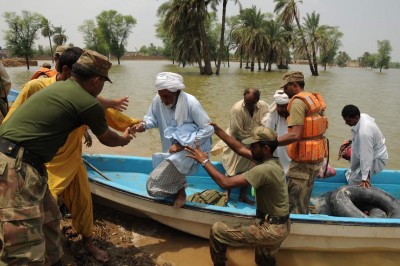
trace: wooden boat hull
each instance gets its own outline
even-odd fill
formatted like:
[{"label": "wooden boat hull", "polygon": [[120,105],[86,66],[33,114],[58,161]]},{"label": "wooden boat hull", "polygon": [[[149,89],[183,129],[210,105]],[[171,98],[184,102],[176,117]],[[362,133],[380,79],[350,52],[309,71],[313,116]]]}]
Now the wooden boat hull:
[{"label": "wooden boat hull", "polygon": [[[211,225],[217,221],[245,222],[254,218],[255,212],[254,207],[233,201],[230,207],[221,207],[189,202],[181,209],[172,208],[172,201],[168,199],[157,199],[149,196],[145,190],[145,178],[151,167],[151,159],[131,156],[95,155],[84,155],[84,159],[97,168],[108,177],[115,181],[109,181],[105,179],[88,166],[88,171],[91,190],[94,196],[107,202],[113,206],[121,208],[131,213],[144,215],[161,223],[181,231],[204,238],[208,238]],[[291,231],[289,237],[282,243],[282,248],[301,250],[317,250],[346,251],[359,249],[384,250],[400,250],[400,219],[359,218],[339,217],[312,214],[306,215],[291,214]],[[192,193],[206,189],[219,189],[202,168],[196,176],[188,178],[189,186],[187,190],[188,196]],[[400,194],[400,181],[394,182],[394,180],[400,180],[400,173],[396,171],[386,171],[382,174],[381,183],[375,185],[379,186],[398,198]],[[317,180],[315,184],[314,193],[318,195],[338,187],[344,184],[344,169],[337,169],[337,176],[329,179]],[[217,168],[223,169],[220,164],[216,163]],[[391,177],[383,177],[389,173]],[[128,178],[128,184],[123,180]]]}]

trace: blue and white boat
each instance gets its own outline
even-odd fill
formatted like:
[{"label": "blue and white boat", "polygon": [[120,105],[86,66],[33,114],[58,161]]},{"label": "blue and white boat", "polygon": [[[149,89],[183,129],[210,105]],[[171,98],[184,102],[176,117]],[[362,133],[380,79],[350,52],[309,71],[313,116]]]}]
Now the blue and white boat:
[{"label": "blue and white boat", "polygon": [[[158,199],[149,196],[146,191],[146,179],[152,168],[151,158],[100,154],[86,154],[82,157],[87,162],[87,166],[91,190],[94,198],[115,208],[119,208],[136,215],[144,215],[161,223],[179,230],[204,238],[208,238],[210,227],[215,221],[227,221],[244,222],[255,217],[255,207],[236,201],[238,191],[233,190],[230,202],[225,207],[189,202],[179,209],[172,208],[172,200]],[[291,214],[291,231],[289,236],[284,242],[281,248],[304,250],[348,251],[356,249],[371,250],[395,250],[400,251],[400,218],[365,218],[341,217],[319,214],[311,214],[305,215]],[[382,189],[395,198],[400,200],[400,171],[386,170],[372,179],[374,187]],[[312,197],[317,198],[326,192],[334,190],[346,184],[344,173],[346,169],[337,169],[337,176],[324,179],[316,179]],[[189,195],[209,189],[221,190],[202,168],[196,175],[188,177],[188,187],[185,193]],[[220,162],[213,162],[219,170],[224,171]]]}]

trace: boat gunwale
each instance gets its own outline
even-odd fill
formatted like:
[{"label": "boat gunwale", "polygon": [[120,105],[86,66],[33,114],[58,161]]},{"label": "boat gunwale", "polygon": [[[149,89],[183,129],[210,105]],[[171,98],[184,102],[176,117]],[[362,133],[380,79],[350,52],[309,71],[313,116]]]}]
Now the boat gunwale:
[{"label": "boat gunwale", "polygon": [[[290,219],[292,223],[315,224],[338,225],[348,226],[389,227],[400,227],[400,219],[396,218],[365,218],[345,217],[341,217],[318,214],[290,214]],[[159,204],[172,206],[172,202],[167,200],[145,196],[126,190],[111,185],[112,181],[102,180],[98,177],[89,177],[89,181],[98,185],[100,185],[114,191],[133,197]],[[255,215],[250,215],[227,212],[222,210],[212,209],[213,205],[209,205],[210,209],[203,208],[206,204],[187,202],[182,208],[188,210],[234,217],[251,218],[255,218]],[[199,204],[202,206],[195,206]]]}]

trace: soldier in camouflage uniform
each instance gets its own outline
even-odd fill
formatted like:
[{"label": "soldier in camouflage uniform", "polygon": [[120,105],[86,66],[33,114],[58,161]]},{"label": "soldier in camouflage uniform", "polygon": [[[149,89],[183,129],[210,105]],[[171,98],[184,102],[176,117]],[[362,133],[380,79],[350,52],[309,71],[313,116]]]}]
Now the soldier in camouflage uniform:
[{"label": "soldier in camouflage uniform", "polygon": [[206,154],[202,152],[198,145],[195,148],[189,147],[184,148],[190,153],[187,156],[192,158],[203,165],[208,173],[219,186],[224,189],[240,186],[243,187],[250,184],[254,187],[256,194],[257,218],[250,222],[245,224],[237,223],[216,222],[212,227],[210,233],[210,251],[212,260],[215,266],[224,266],[227,260],[226,255],[227,246],[255,246],[255,260],[258,265],[276,265],[275,255],[281,244],[288,235],[290,230],[289,209],[288,192],[284,172],[278,158],[273,157],[273,153],[278,145],[276,132],[272,129],[261,126],[254,128],[251,133],[249,138],[244,139],[242,143],[251,146],[248,148],[235,139],[229,136],[219,127],[215,124],[211,123],[214,127],[216,134],[234,151],[240,155],[255,162],[257,165],[244,173],[229,178],[215,168],[209,161]]},{"label": "soldier in camouflage uniform", "polygon": [[129,127],[122,136],[108,129],[103,108],[96,98],[102,90],[106,80],[110,81],[108,77],[108,71],[112,63],[105,57],[93,51],[86,50],[72,67],[72,78],[66,81],[53,83],[45,90],[38,92],[12,114],[9,119],[0,126],[0,265],[45,265],[60,264],[62,253],[60,242],[60,215],[57,204],[48,189],[46,169],[44,163],[49,162],[66,140],[70,132],[83,124],[88,125],[91,130],[104,145],[111,146],[123,146],[129,143],[132,138]]}]

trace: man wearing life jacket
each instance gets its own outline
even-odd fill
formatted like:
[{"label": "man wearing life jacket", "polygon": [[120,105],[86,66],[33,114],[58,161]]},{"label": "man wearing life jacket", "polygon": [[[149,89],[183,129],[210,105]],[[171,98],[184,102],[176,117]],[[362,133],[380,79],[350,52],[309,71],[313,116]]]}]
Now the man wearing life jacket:
[{"label": "man wearing life jacket", "polygon": [[32,75],[31,80],[41,78],[49,78],[54,76],[58,73],[57,72],[55,69],[51,69],[51,65],[48,63],[43,63],[41,68],[35,72],[33,76]]},{"label": "man wearing life jacket", "polygon": [[309,204],[315,177],[319,175],[319,171],[324,159],[328,155],[327,142],[326,138],[323,136],[328,126],[327,118],[324,114],[326,107],[324,100],[318,93],[313,93],[304,91],[305,82],[303,73],[299,71],[289,71],[283,77],[283,81],[280,86],[289,97],[291,99],[288,105],[288,110],[290,115],[288,118],[288,133],[279,137],[278,140],[280,146],[288,145],[288,154],[291,159],[287,175],[290,209],[291,213],[307,214],[309,211]]}]

